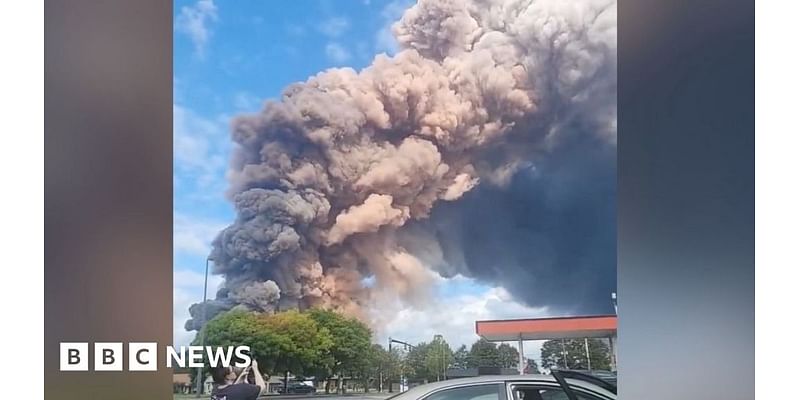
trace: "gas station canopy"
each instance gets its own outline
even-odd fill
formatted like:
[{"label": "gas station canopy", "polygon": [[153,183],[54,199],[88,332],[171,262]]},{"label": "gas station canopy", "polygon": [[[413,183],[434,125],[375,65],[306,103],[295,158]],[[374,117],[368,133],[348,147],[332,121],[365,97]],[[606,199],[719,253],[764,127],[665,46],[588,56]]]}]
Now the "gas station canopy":
[{"label": "gas station canopy", "polygon": [[546,318],[506,320],[498,320],[476,321],[476,334],[489,341],[543,340],[567,338],[605,338],[616,336],[617,326],[617,315],[601,315],[599,316],[589,316]]}]

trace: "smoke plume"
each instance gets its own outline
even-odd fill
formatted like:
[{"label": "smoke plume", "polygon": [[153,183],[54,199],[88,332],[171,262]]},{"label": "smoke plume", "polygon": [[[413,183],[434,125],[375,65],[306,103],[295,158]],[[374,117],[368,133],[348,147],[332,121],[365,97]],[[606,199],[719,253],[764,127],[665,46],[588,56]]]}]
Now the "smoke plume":
[{"label": "smoke plume", "polygon": [[[424,301],[433,275],[462,275],[504,287],[527,304],[576,313],[609,311],[608,296],[615,286],[616,28],[616,5],[614,0],[419,0],[392,28],[401,50],[394,56],[379,55],[362,71],[345,68],[327,70],[285,89],[280,101],[268,102],[260,113],[236,117],[231,135],[236,144],[229,173],[230,195],[238,216],[213,242],[214,271],[227,279],[210,309],[218,311],[238,306],[265,311],[285,307],[328,307],[363,316],[365,307],[388,293],[413,305]],[[196,328],[196,322],[190,319],[186,328]]]}]

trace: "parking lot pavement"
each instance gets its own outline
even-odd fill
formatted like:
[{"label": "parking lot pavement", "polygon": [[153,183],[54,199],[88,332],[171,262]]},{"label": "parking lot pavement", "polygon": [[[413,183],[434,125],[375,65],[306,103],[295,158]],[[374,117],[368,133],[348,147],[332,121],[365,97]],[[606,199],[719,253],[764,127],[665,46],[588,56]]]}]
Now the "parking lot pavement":
[{"label": "parking lot pavement", "polygon": [[[259,397],[259,400],[307,400],[311,399],[316,400],[381,400],[385,399],[391,395],[390,393],[370,393],[366,394],[362,393],[344,394],[346,395],[328,394],[304,395],[268,395]],[[174,395],[174,400],[196,400],[197,398],[193,395],[183,395],[178,394]],[[208,400],[208,396],[202,396],[200,400]]]},{"label": "parking lot pavement", "polygon": [[308,399],[325,400],[382,400],[392,395],[389,393],[370,393],[366,394],[362,393],[354,393],[352,394],[346,394],[342,395],[332,394],[298,395],[270,395],[259,397],[260,400],[304,400]]}]

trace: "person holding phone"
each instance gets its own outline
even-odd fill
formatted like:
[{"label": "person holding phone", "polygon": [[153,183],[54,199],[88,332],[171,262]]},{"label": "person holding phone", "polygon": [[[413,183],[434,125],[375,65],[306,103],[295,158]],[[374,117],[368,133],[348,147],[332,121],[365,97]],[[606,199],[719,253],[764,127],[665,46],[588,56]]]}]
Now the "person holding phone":
[{"label": "person holding phone", "polygon": [[[229,367],[217,367],[211,369],[211,374],[214,381],[214,387],[211,394],[211,400],[254,400],[267,391],[267,387],[262,375],[258,369],[258,364],[256,360],[253,360],[249,367],[244,368],[238,376],[233,368]],[[252,370],[255,384],[251,384],[247,382],[248,373]]]}]

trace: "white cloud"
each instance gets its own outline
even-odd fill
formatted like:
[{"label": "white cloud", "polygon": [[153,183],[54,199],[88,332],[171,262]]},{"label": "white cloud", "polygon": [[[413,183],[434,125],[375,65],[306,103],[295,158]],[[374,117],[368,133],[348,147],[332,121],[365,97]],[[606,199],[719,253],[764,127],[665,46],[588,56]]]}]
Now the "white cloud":
[{"label": "white cloud", "polygon": [[221,229],[222,229],[228,224],[224,222],[197,218],[175,212],[173,224],[173,248],[175,253],[183,253],[203,256],[207,256],[210,252],[211,248],[211,242]]},{"label": "white cloud", "polygon": [[225,180],[224,179],[229,147],[229,141],[224,116],[212,119],[203,117],[191,110],[176,104],[173,107],[173,154],[175,166],[175,174],[179,178],[189,177],[195,185],[206,193],[220,193],[224,191]]},{"label": "white cloud", "polygon": [[178,105],[173,105],[173,136],[174,154],[175,160],[179,166],[184,166],[188,168],[197,168],[207,164],[206,161],[209,150],[208,136],[214,136],[218,128],[213,122],[198,116],[190,110],[184,108]]},{"label": "white cloud", "polygon": [[320,24],[318,28],[320,32],[327,36],[332,38],[337,37],[341,35],[349,29],[350,24],[348,19],[343,17],[331,17]]},{"label": "white cloud", "polygon": [[175,22],[176,30],[189,36],[195,48],[195,53],[199,56],[204,56],[207,43],[211,35],[210,29],[208,25],[212,22],[217,20],[217,8],[212,0],[199,0],[192,6],[183,6]]},{"label": "white cloud", "polygon": [[[480,338],[475,334],[475,321],[481,320],[546,317],[549,311],[546,307],[531,307],[515,301],[504,288],[484,288],[476,293],[439,296],[422,308],[414,308],[398,304],[377,306],[375,311],[387,319],[376,332],[376,340],[383,345],[391,337],[411,343],[430,341],[436,333],[443,335],[453,349],[463,344],[469,346]],[[541,342],[525,342],[524,347],[525,356],[538,360]],[[440,285],[456,284],[471,281],[480,289],[480,285],[469,279],[460,276],[449,280],[441,280]],[[510,343],[515,347],[517,343]]]},{"label": "white cloud", "polygon": [[327,45],[325,49],[326,54],[328,58],[336,63],[343,63],[347,61],[351,58],[351,54],[348,50],[338,43],[332,42]]}]

